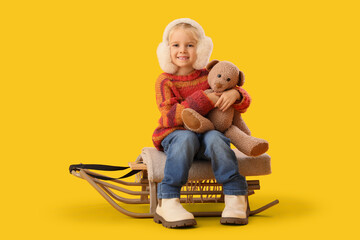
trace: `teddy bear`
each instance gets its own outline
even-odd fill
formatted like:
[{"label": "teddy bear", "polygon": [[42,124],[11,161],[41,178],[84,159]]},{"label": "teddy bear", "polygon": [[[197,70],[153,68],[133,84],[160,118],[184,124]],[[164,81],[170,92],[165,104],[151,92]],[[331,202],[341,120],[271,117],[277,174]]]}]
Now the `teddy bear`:
[{"label": "teddy bear", "polygon": [[[215,129],[221,132],[230,139],[232,144],[240,151],[246,155],[251,156],[257,156],[263,154],[268,150],[269,146],[267,141],[263,139],[252,137],[249,129],[243,120],[240,112],[236,111],[233,107],[230,107],[224,112],[217,108],[210,111],[206,117],[203,116],[191,108],[187,108],[182,111],[182,118],[185,128],[197,133],[203,133],[207,131]],[[244,74],[232,62],[213,60],[205,67],[209,72],[208,77],[209,89],[204,92],[208,93],[214,91],[220,93],[226,90],[234,88],[237,85],[242,86],[244,83]]]}]

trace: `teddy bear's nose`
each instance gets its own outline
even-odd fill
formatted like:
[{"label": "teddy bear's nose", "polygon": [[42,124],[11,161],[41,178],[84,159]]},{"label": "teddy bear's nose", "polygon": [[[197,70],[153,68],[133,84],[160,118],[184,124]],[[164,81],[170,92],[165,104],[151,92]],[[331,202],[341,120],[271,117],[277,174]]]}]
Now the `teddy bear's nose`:
[{"label": "teddy bear's nose", "polygon": [[221,83],[217,83],[216,86],[217,88],[221,88],[223,85]]}]

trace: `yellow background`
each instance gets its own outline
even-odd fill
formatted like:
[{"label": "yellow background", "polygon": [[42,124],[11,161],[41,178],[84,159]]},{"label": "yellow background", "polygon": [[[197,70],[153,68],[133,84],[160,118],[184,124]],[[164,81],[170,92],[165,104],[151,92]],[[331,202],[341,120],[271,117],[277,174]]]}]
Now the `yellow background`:
[{"label": "yellow background", "polygon": [[[359,73],[359,7],[356,1],[224,1],[1,1],[0,6],[1,151],[1,232],[5,239],[130,239],[209,239],[230,238],[253,239],[312,239],[321,238],[334,239],[358,236],[359,196]],[[260,177],[262,190],[251,196],[251,206],[256,207],[278,198],[280,204],[249,220],[249,225],[242,227],[221,226],[218,218],[198,218],[198,225],[195,229],[169,230],[148,219],[134,219],[118,213],[87,183],[70,175],[67,166],[77,163],[96,163],[122,165],[135,160],[142,148],[152,146],[151,137],[159,116],[155,101],[154,82],[161,72],[155,53],[165,27],[170,21],[183,17],[189,17],[199,22],[214,42],[214,49],[211,59],[230,60],[244,71],[246,78],[245,87],[254,101],[244,117],[254,135],[269,140],[273,175]]]}]

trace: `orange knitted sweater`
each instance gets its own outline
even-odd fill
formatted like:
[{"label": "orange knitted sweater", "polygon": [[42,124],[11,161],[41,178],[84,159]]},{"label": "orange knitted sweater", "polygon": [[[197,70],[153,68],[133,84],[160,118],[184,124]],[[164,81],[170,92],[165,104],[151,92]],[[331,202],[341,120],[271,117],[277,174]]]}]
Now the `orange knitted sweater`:
[{"label": "orange knitted sweater", "polygon": [[[157,105],[161,114],[158,127],[154,131],[152,138],[154,145],[158,150],[163,150],[161,144],[162,140],[168,135],[174,131],[180,129],[185,129],[181,117],[182,110],[186,108],[191,108],[204,116],[211,110],[214,108],[214,105],[203,91],[210,88],[207,79],[208,72],[205,68],[201,70],[196,70],[190,74],[185,76],[179,76],[166,73],[162,73],[157,79],[155,87]],[[234,102],[233,107],[238,111],[244,113],[249,106],[251,101],[249,94],[244,89],[237,87],[241,96],[241,100]]]}]

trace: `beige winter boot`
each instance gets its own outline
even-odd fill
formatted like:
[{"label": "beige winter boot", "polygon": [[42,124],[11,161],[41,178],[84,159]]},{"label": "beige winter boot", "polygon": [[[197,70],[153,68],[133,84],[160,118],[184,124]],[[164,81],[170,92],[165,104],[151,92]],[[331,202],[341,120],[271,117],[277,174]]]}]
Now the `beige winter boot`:
[{"label": "beige winter boot", "polygon": [[194,218],[193,214],[184,209],[182,205],[180,203],[180,199],[178,198],[172,198],[170,199],[160,199],[154,216],[154,221],[157,223],[162,223],[163,226],[169,228],[177,228],[193,226],[197,224],[195,219]]},{"label": "beige winter boot", "polygon": [[244,225],[248,224],[249,207],[248,206],[247,196],[239,195],[225,195],[225,207],[222,213],[222,216],[220,222],[221,224],[236,225]]}]

